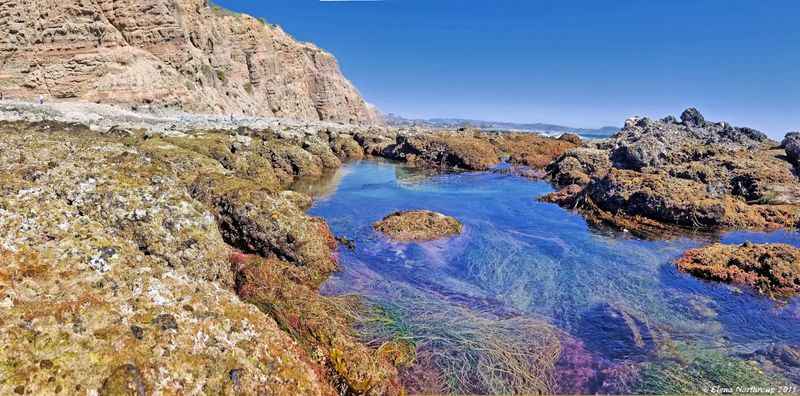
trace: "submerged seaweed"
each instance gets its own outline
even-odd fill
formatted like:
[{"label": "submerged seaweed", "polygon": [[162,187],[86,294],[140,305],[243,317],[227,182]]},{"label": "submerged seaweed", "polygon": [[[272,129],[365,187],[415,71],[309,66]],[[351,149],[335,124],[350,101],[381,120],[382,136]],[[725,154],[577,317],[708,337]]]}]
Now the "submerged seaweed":
[{"label": "submerged seaweed", "polygon": [[[316,203],[309,213],[326,218],[334,233],[355,240],[355,250],[339,249],[342,272],[334,275],[322,288],[329,295],[355,294],[366,298],[368,310],[353,317],[358,332],[373,347],[394,355],[396,362],[415,362],[402,370],[408,390],[432,393],[486,393],[543,392],[582,393],[697,392],[716,375],[741,381],[722,379],[717,385],[757,385],[781,380],[760,373],[761,368],[739,358],[772,342],[798,344],[800,337],[796,332],[800,311],[797,298],[779,304],[728,285],[704,282],[679,272],[672,262],[685,250],[708,242],[687,237],[662,241],[639,240],[625,233],[608,233],[589,227],[584,219],[555,206],[538,202],[535,198],[553,190],[548,184],[499,173],[462,173],[398,180],[404,169],[394,164],[362,162],[348,167],[336,190]],[[464,222],[463,234],[444,241],[405,243],[388,241],[373,230],[370,224],[394,211],[417,208],[446,212]],[[772,241],[800,245],[798,234],[725,234],[722,239]],[[668,355],[670,348],[684,351]]]},{"label": "submerged seaweed", "polygon": [[[414,290],[396,291],[387,302],[368,301],[351,305],[350,314],[352,322],[366,344],[396,355],[395,362],[405,366],[406,385],[411,392],[471,394],[548,394],[554,390],[554,368],[560,353],[559,330],[544,321],[528,316],[503,318],[442,301]],[[417,382],[420,378],[433,377],[433,381]]]}]

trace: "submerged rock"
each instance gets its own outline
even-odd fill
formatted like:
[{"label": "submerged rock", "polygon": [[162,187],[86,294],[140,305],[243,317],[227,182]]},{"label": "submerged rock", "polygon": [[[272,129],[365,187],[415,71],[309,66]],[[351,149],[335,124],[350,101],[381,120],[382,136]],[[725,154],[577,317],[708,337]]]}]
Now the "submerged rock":
[{"label": "submerged rock", "polygon": [[651,328],[647,322],[625,308],[605,303],[596,306],[585,313],[581,319],[578,332],[579,336],[590,350],[597,352],[614,360],[623,360],[642,356],[654,350],[658,339],[657,333]]},{"label": "submerged rock", "polygon": [[416,210],[412,211],[396,212],[373,224],[373,227],[378,231],[388,236],[392,239],[400,241],[425,241],[437,239],[459,234],[462,232],[463,225],[455,218],[438,213],[424,210]]},{"label": "submerged rock", "polygon": [[778,343],[780,344],[772,344],[756,351],[742,356],[746,359],[759,362],[765,371],[777,372],[795,383],[800,382],[800,345]]},{"label": "submerged rock", "polygon": [[691,274],[700,278],[728,283],[749,285],[760,293],[772,296],[790,296],[800,293],[800,249],[784,244],[756,244],[746,243],[739,246],[734,245],[714,244],[701,248],[687,251],[676,263],[680,270]]}]

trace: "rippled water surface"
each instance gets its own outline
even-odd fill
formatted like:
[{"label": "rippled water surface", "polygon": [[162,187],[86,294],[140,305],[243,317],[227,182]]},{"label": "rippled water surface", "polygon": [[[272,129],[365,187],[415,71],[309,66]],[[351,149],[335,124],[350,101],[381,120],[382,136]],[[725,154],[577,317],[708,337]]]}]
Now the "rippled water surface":
[{"label": "rippled water surface", "polygon": [[[334,275],[324,287],[325,294],[357,294],[377,302],[390,303],[410,293],[439,303],[438,307],[462,307],[496,318],[530,317],[549,323],[573,341],[564,343],[591,358],[592,363],[570,362],[568,346],[562,347],[560,370],[574,374],[575,365],[584,365],[598,372],[632,362],[638,365],[636,377],[623,386],[606,388],[602,382],[621,382],[605,374],[585,374],[590,380],[557,374],[558,389],[577,392],[686,390],[659,383],[647,389],[645,370],[663,364],[676,364],[672,360],[690,360],[703,353],[714,353],[714,359],[727,359],[755,366],[751,353],[772,344],[800,344],[800,305],[794,300],[777,303],[742,288],[699,280],[677,271],[671,262],[684,251],[709,241],[688,238],[665,241],[645,241],[621,233],[590,228],[580,216],[550,204],[539,203],[535,198],[553,190],[549,184],[497,172],[424,175],[395,164],[371,162],[350,163],[324,182],[297,188],[316,195],[316,202],[310,213],[327,219],[335,234],[355,241],[355,250],[340,247],[341,272]],[[395,210],[428,209],[456,217],[466,225],[462,235],[451,239],[424,243],[392,243],[372,230],[371,224]],[[773,234],[731,233],[719,237],[724,242],[782,242],[800,246],[800,235],[782,232]],[[724,373],[705,373],[703,366],[698,373],[687,374],[690,382],[707,385]],[[664,354],[665,347],[683,351]],[[692,362],[680,361],[684,368]],[[575,382],[575,388],[563,383]]]}]

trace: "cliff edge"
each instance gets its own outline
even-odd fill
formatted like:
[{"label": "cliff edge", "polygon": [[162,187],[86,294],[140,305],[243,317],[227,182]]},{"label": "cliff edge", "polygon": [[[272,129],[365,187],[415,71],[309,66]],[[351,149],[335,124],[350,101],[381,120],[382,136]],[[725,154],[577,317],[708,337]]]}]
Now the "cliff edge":
[{"label": "cliff edge", "polygon": [[279,27],[247,15],[234,13],[209,4],[204,0],[100,0],[88,2],[77,0],[10,0],[0,3],[0,26],[4,26],[0,39],[0,90],[7,96],[32,99],[41,95],[57,99],[74,99],[139,107],[178,109],[190,112],[292,118],[307,121],[321,120],[357,124],[372,124],[379,118],[341,72],[334,56],[310,44],[297,42]]}]

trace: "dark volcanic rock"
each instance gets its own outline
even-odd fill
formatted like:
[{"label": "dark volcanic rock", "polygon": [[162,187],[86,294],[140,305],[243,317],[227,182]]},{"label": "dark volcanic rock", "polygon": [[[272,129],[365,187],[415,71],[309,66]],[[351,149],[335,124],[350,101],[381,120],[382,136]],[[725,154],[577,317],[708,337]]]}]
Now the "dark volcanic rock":
[{"label": "dark volcanic rock", "polygon": [[782,147],[786,152],[787,157],[790,161],[796,165],[800,166],[800,132],[789,132],[786,136],[782,143]]},{"label": "dark volcanic rock", "polygon": [[692,127],[701,127],[705,126],[705,119],[696,108],[687,108],[681,115],[681,121],[684,125]]},{"label": "dark volcanic rock", "polygon": [[708,123],[696,109],[689,109],[683,113],[681,125],[670,120],[656,121],[646,118],[628,121],[625,128],[612,138],[614,145],[611,156],[615,166],[619,168],[639,170],[645,167],[658,167],[668,164],[674,164],[690,160],[694,160],[710,155],[715,151],[732,151],[744,149],[754,149],[769,141],[765,134],[752,129],[733,127],[725,123]]},{"label": "dark volcanic rock", "polygon": [[[660,121],[647,118],[631,118],[619,133],[606,141],[593,144],[594,149],[586,147],[570,150],[547,167],[548,176],[559,187],[570,187],[545,196],[542,200],[581,210],[592,223],[602,223],[629,230],[643,236],[658,237],[660,233],[676,234],[674,227],[704,231],[727,229],[772,229],[797,226],[800,215],[800,184],[795,169],[785,158],[793,159],[793,148],[799,146],[800,136],[790,135],[784,142],[785,151],[754,129],[733,127],[723,122],[707,122],[695,108],[683,112],[681,123],[670,116]],[[581,192],[574,186],[583,186]]]}]

